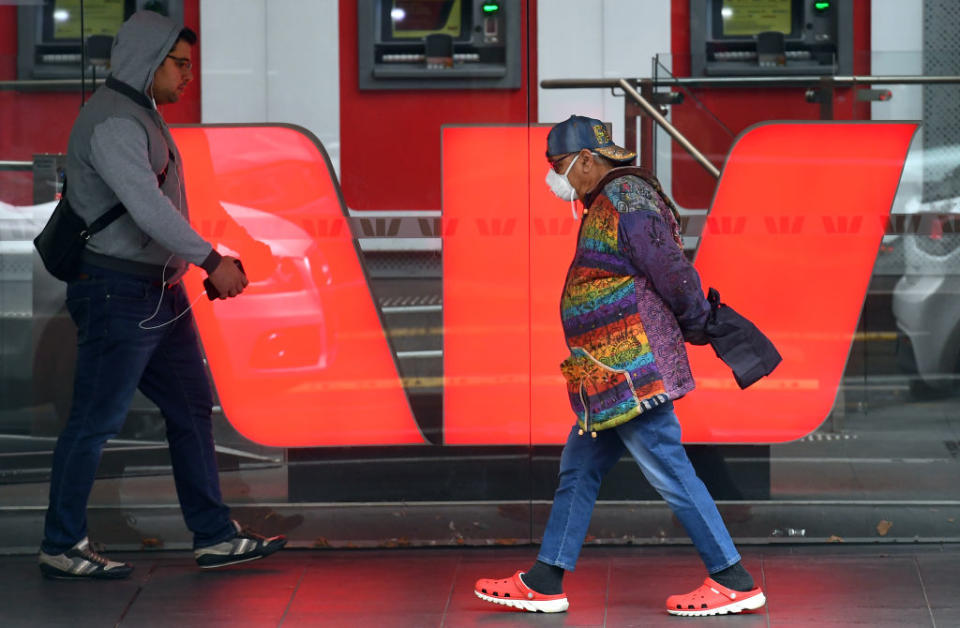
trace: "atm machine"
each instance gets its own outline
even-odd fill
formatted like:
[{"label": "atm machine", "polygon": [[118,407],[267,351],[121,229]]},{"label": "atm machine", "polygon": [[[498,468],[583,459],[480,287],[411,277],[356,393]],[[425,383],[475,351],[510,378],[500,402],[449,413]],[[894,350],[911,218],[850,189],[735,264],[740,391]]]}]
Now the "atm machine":
[{"label": "atm machine", "polygon": [[521,4],[515,0],[360,0],[358,5],[359,85],[362,90],[393,89],[515,89],[521,86]]},{"label": "atm machine", "polygon": [[690,0],[691,76],[848,75],[853,74],[853,2],[849,0]]},{"label": "atm machine", "polygon": [[[112,39],[124,21],[136,11],[148,8],[183,23],[183,0],[85,0],[83,4],[75,0],[32,0],[18,3],[18,26],[17,30],[18,48],[17,58],[18,78],[22,80],[53,79],[71,79],[80,77],[83,56],[81,48],[81,25],[83,29],[83,37],[87,42],[87,62],[90,63],[90,48],[95,38],[103,38],[101,46],[108,59]],[[90,74],[94,68],[83,68]],[[82,18],[80,12],[81,5],[84,9]]]}]

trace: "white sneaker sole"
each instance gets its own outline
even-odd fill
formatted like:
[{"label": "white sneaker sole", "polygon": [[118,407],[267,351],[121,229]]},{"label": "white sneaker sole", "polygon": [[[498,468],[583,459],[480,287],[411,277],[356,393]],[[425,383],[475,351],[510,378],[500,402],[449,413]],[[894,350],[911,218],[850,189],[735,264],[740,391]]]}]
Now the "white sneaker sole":
[{"label": "white sneaker sole", "polygon": [[266,555],[259,555],[253,557],[243,558],[215,564],[203,565],[198,564],[199,567],[203,569],[214,569],[250,562],[264,558]]},{"label": "white sneaker sole", "polygon": [[[257,560],[273,555],[285,547],[286,541],[281,544],[275,545],[271,548],[261,548],[261,553],[252,556],[244,557],[239,556],[235,558],[229,558],[231,555],[213,554],[204,554],[201,556],[228,556],[228,561],[211,564],[200,564],[199,561],[200,556],[194,556],[197,561],[200,568],[205,569],[213,569],[240,564]],[[264,550],[269,549],[269,551]]]},{"label": "white sneaker sole", "polygon": [[765,595],[761,592],[751,597],[728,604],[710,609],[698,610],[687,610],[667,609],[668,613],[677,616],[696,617],[742,613],[742,611],[759,609],[765,605]]},{"label": "white sneaker sole", "polygon": [[564,612],[568,609],[569,605],[567,598],[543,601],[536,601],[519,599],[495,597],[474,591],[478,598],[488,602],[522,610],[532,612],[555,613]]}]

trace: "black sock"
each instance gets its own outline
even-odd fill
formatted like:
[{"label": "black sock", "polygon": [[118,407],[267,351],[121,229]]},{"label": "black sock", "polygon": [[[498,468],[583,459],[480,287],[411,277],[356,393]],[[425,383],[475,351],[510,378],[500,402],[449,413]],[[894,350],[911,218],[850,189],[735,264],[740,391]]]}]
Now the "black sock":
[{"label": "black sock", "polygon": [[553,595],[562,593],[562,580],[565,572],[562,568],[544,563],[538,560],[528,571],[522,574],[522,580],[529,588],[538,593],[546,595]]},{"label": "black sock", "polygon": [[725,587],[738,591],[748,591],[753,589],[755,585],[752,577],[743,566],[741,562],[737,563],[719,572],[710,575],[711,578]]}]

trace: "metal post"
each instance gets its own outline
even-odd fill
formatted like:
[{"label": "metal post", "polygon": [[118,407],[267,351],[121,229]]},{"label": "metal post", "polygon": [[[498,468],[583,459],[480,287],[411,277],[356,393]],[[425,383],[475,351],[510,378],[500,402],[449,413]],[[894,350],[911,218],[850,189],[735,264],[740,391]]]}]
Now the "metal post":
[{"label": "metal post", "polygon": [[834,82],[832,77],[828,76],[824,76],[821,81],[819,97],[820,101],[820,120],[834,120]]},{"label": "metal post", "polygon": [[[640,148],[638,165],[647,169],[656,174],[656,166],[654,150],[655,130],[654,123],[654,119],[647,115],[642,115],[641,120],[640,143]],[[649,102],[653,100],[654,95],[653,86],[653,81],[650,79],[645,79],[640,82],[641,92],[641,96]]]},{"label": "metal post", "polygon": [[634,152],[638,152],[637,141],[637,118],[641,115],[642,111],[631,99],[624,98],[624,133],[625,140],[624,147],[628,150]]}]

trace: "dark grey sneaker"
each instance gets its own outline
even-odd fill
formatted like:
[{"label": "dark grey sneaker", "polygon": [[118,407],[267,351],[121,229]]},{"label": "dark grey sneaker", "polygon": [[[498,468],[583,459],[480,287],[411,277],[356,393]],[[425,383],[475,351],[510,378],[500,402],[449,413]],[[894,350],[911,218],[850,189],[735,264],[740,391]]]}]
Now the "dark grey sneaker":
[{"label": "dark grey sneaker", "polygon": [[285,536],[266,537],[241,527],[235,520],[234,524],[237,529],[237,536],[226,541],[210,546],[202,547],[195,550],[195,560],[201,568],[216,568],[256,560],[270,555],[284,547],[287,541]]},{"label": "dark grey sneaker", "polygon": [[109,560],[92,550],[88,538],[84,538],[73,547],[62,554],[48,554],[42,551],[39,555],[39,567],[43,575],[48,578],[59,579],[76,579],[81,578],[104,579],[123,579],[129,577],[133,569],[133,565]]}]

